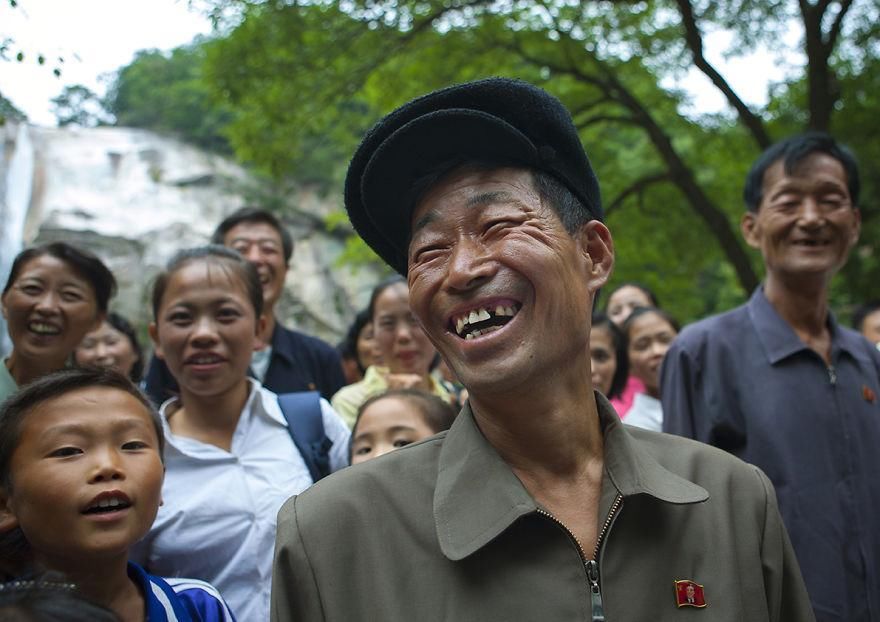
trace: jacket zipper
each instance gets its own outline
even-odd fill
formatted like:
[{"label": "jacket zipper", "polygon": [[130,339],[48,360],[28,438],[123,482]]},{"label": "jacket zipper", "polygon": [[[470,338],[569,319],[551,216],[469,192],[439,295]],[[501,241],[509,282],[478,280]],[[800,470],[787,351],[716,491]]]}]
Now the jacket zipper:
[{"label": "jacket zipper", "polygon": [[601,548],[610,527],[623,502],[622,494],[618,493],[600,530],[594,550],[592,559],[587,559],[583,546],[570,529],[560,520],[545,510],[538,508],[538,513],[552,520],[564,529],[576,545],[586,571],[590,592],[592,616],[592,622],[604,622],[605,618],[600,585],[599,566],[598,561]]}]

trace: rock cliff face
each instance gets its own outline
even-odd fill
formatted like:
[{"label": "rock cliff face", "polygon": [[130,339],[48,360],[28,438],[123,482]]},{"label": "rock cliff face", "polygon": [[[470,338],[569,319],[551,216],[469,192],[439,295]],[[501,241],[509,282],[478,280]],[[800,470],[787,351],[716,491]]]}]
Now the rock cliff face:
[{"label": "rock cliff face", "polygon": [[[205,243],[219,220],[245,204],[244,191],[261,183],[232,162],[147,131],[123,128],[47,128],[9,123],[0,127],[4,145],[0,162],[0,281],[4,285],[12,258],[23,246],[60,239],[88,248],[100,256],[114,272],[121,286],[112,307],[144,328],[150,319],[149,294],[152,279],[175,250]],[[305,187],[294,191],[279,214],[296,241],[285,293],[277,309],[283,323],[336,342],[380,275],[368,269],[352,270],[337,264],[344,242],[322,225],[323,218],[342,204],[338,197],[322,198]]]}]

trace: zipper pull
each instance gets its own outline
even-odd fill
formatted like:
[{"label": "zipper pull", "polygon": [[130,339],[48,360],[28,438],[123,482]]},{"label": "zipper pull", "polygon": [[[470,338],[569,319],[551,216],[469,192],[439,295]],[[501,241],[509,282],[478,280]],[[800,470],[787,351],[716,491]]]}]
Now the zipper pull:
[{"label": "zipper pull", "polygon": [[837,378],[836,371],[833,366],[829,366],[828,369],[830,384],[835,387]]},{"label": "zipper pull", "polygon": [[590,587],[592,610],[592,622],[604,622],[605,618],[599,581],[599,569],[597,561],[591,560],[586,563],[587,575]]}]

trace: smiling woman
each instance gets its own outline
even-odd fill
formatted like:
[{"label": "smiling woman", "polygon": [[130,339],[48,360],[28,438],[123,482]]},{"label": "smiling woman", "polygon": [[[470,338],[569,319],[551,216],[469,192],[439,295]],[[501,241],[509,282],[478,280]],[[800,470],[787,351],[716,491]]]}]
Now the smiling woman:
[{"label": "smiling woman", "polygon": [[[359,409],[369,398],[390,389],[414,389],[432,393],[448,403],[453,399],[445,386],[430,374],[437,352],[410,309],[409,289],[403,277],[396,276],[379,284],[373,289],[367,313],[373,326],[375,344],[383,365],[372,365],[367,369],[363,379],[342,389],[333,396],[332,405],[349,426],[353,426]],[[473,314],[473,323],[481,322],[485,317],[483,313]]]},{"label": "smiling woman", "polygon": [[0,399],[14,393],[18,387],[65,366],[75,348],[87,332],[98,327],[106,314],[108,302],[116,287],[115,279],[106,266],[94,255],[62,242],[56,242],[23,250],[14,260],[9,277],[2,294],[2,310],[13,346],[13,350],[0,368]]}]

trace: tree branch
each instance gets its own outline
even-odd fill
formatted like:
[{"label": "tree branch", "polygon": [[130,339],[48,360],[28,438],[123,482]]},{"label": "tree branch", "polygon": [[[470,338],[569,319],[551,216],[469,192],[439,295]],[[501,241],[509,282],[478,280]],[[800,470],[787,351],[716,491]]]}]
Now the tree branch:
[{"label": "tree branch", "polygon": [[602,115],[595,115],[587,118],[581,121],[576,121],[575,124],[578,130],[582,130],[594,124],[603,122],[618,123],[622,123],[632,125],[639,125],[638,121],[631,116],[625,115],[617,115],[606,114]]},{"label": "tree branch", "polygon": [[770,146],[772,142],[761,119],[755,115],[724,78],[706,58],[703,53],[703,40],[693,12],[693,8],[689,0],[677,0],[679,11],[685,31],[685,40],[691,52],[694,64],[702,71],[723,94],[732,107],[736,110],[740,120],[750,133],[755,141],[762,150]]},{"label": "tree branch", "polygon": [[829,57],[834,48],[841,31],[843,20],[845,16],[852,4],[852,0],[841,0],[840,5],[840,9],[835,17],[825,42],[825,47]]},{"label": "tree branch", "polygon": [[671,177],[668,172],[661,172],[644,176],[634,182],[620,193],[605,207],[604,212],[606,218],[623,204],[629,196],[638,193],[640,196],[649,186],[659,183],[672,181]]}]

